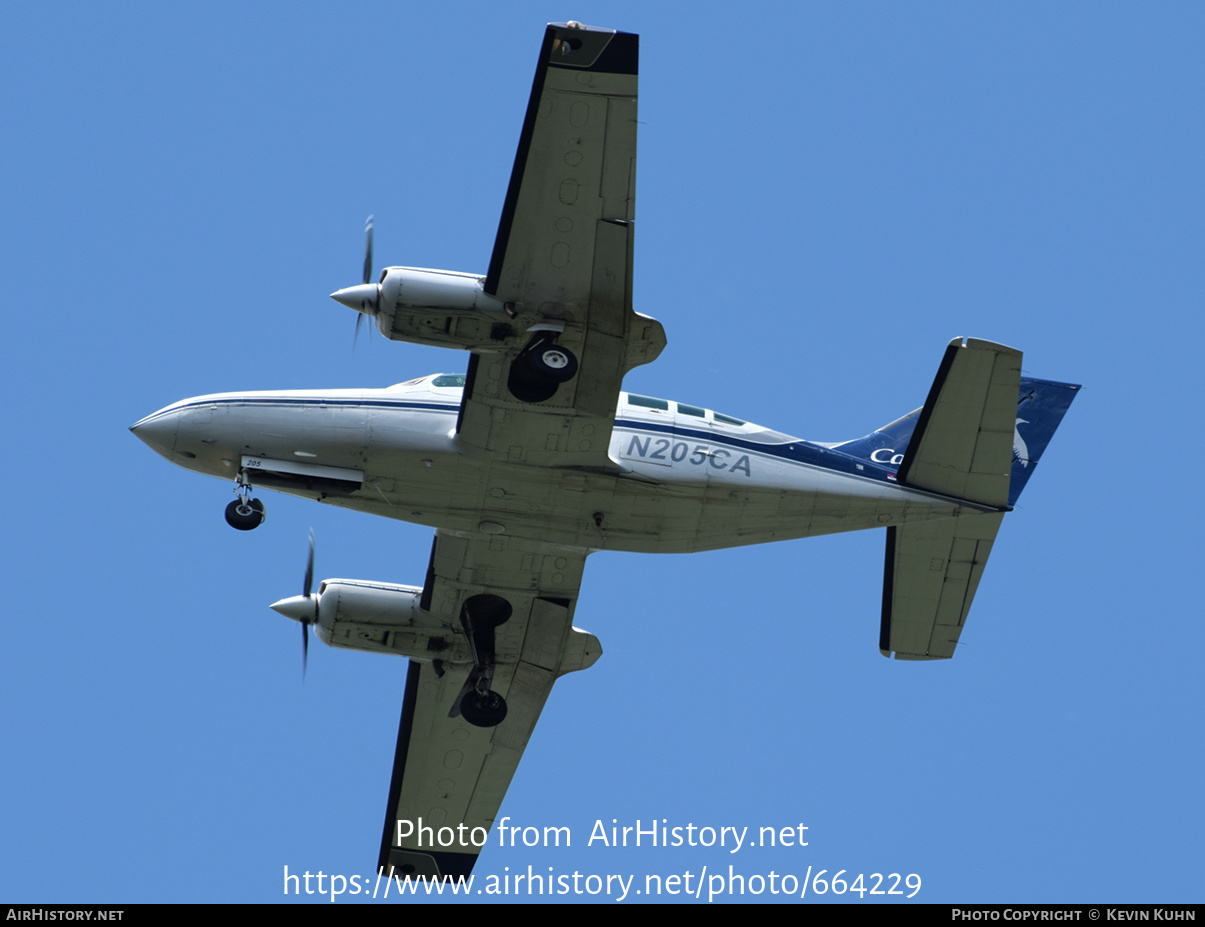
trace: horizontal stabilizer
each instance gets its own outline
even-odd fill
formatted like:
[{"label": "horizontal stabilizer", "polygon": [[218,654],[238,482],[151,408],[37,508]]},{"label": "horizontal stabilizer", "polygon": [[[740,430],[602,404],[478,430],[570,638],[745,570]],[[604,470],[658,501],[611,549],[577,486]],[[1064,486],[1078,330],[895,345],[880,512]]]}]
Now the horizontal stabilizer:
[{"label": "horizontal stabilizer", "polygon": [[910,486],[1002,509],[1009,504],[1009,485],[1012,466],[1016,412],[1020,388],[1021,352],[1003,345],[976,339],[955,339],[950,342],[897,474],[900,482]]},{"label": "horizontal stabilizer", "polygon": [[881,654],[907,660],[944,659],[952,656],[1004,513],[983,513],[887,528],[887,539],[880,644]]}]

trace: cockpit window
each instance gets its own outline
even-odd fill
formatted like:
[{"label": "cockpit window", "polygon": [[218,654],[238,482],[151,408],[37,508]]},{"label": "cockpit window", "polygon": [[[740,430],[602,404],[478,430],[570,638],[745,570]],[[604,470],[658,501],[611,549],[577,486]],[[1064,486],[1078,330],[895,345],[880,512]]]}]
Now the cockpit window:
[{"label": "cockpit window", "polygon": [[668,411],[669,405],[666,400],[648,397],[632,394],[628,394],[628,401],[630,405],[664,411]]},{"label": "cockpit window", "polygon": [[736,426],[742,426],[747,424],[745,421],[719,413],[714,413],[714,421]]},{"label": "cockpit window", "polygon": [[466,375],[462,374],[445,374],[435,377],[432,382],[432,386],[440,388],[463,388],[465,384]]}]

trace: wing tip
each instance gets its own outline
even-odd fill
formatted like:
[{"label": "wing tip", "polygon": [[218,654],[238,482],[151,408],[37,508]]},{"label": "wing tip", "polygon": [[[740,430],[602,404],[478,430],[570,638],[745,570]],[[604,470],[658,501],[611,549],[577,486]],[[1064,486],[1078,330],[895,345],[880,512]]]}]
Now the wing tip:
[{"label": "wing tip", "polygon": [[575,21],[548,24],[545,41],[550,43],[547,61],[550,66],[564,68],[618,74],[638,74],[638,34],[600,27],[588,26]]}]

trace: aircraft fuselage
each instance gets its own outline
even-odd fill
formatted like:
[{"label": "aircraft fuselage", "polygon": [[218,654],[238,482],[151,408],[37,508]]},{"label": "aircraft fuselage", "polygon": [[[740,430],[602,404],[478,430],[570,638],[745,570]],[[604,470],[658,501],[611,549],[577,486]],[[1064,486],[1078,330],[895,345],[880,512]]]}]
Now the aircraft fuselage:
[{"label": "aircraft fuselage", "polygon": [[538,468],[524,462],[519,448],[512,457],[484,456],[455,438],[461,388],[433,383],[461,379],[444,374],[378,390],[248,392],[208,395],[180,401],[143,419],[131,429],[158,453],[186,468],[233,481],[242,467],[254,484],[353,509],[455,532],[504,534],[589,550],[611,549],[638,552],[690,552],[885,526],[958,515],[968,504],[896,484],[895,469],[689,405],[622,394],[609,447],[613,468]]}]

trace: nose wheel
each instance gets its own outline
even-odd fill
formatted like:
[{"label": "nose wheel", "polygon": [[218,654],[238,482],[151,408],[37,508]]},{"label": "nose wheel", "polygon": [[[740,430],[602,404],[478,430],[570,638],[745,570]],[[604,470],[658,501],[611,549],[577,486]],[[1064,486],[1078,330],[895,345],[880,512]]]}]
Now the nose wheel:
[{"label": "nose wheel", "polygon": [[259,526],[266,518],[263,504],[257,499],[252,498],[245,501],[241,500],[232,501],[225,509],[225,519],[230,526],[238,530],[249,531]]},{"label": "nose wheel", "polygon": [[264,505],[257,499],[250,497],[252,488],[243,471],[240,470],[235,491],[238,495],[237,499],[228,504],[225,510],[225,518],[228,524],[237,530],[246,531],[252,530],[262,524],[266,517]]}]

